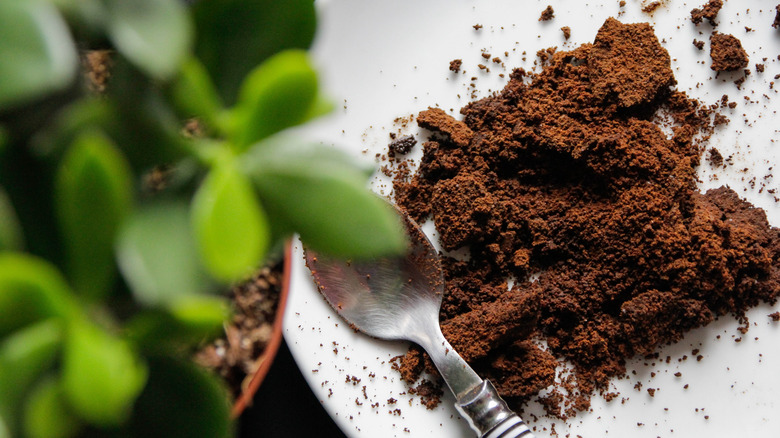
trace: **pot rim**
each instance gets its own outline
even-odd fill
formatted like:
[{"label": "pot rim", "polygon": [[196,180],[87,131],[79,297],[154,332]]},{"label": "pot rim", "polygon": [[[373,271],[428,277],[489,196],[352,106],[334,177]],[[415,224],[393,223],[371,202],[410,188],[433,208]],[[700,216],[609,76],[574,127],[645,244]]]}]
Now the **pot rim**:
[{"label": "pot rim", "polygon": [[271,338],[263,352],[255,361],[257,368],[247,386],[240,394],[233,404],[230,416],[234,419],[238,418],[247,407],[251,405],[255,394],[261,385],[271,366],[281,344],[283,337],[283,317],[288,299],[291,274],[292,256],[292,241],[288,240],[285,244],[283,263],[283,269],[280,295],[272,330]]}]

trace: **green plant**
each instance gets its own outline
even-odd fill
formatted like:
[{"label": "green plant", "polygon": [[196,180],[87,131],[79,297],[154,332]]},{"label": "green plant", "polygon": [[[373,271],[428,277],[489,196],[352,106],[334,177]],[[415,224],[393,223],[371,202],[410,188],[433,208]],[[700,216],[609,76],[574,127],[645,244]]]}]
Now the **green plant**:
[{"label": "green plant", "polygon": [[[228,400],[220,384],[187,360],[192,346],[218,331],[229,312],[219,286],[239,280],[276,253],[289,235],[298,232],[306,243],[324,252],[347,257],[369,257],[401,251],[404,238],[393,211],[364,187],[370,171],[345,154],[325,146],[302,143],[288,129],[326,113],[330,106],[320,90],[316,72],[305,51],[315,34],[315,12],[311,0],[202,0],[189,7],[176,0],[5,0],[0,3],[0,187],[0,436],[49,437],[135,435],[220,437],[231,435]],[[111,77],[104,94],[88,91],[81,68],[87,49],[106,49],[111,55]],[[184,135],[182,126],[195,119],[202,134]],[[164,190],[154,190],[146,181],[150,174],[164,179]]]}]

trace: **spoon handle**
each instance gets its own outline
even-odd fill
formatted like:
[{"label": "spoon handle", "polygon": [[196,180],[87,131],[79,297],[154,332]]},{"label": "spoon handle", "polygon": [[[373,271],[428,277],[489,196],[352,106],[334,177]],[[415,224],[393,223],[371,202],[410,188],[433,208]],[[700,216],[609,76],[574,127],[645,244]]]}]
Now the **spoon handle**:
[{"label": "spoon handle", "polygon": [[527,426],[506,404],[499,396],[494,386],[486,379],[459,398],[456,407],[468,420],[471,427],[481,438],[535,438]]}]

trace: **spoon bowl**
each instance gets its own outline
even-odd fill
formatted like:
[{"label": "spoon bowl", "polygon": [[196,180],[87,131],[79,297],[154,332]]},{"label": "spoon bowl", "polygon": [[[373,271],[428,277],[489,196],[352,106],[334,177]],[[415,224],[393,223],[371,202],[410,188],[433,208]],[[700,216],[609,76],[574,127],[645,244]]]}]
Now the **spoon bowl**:
[{"label": "spoon bowl", "polygon": [[444,337],[439,324],[439,315],[445,283],[437,251],[416,223],[398,209],[408,234],[408,248],[406,253],[398,256],[356,261],[331,258],[306,249],[305,258],[319,291],[335,311],[355,329],[377,338],[388,340],[407,340],[418,344],[426,351],[456,398],[456,407],[467,418],[472,429],[480,436],[487,438],[533,437],[525,423],[510,410],[489,381],[481,379],[458,354]]}]

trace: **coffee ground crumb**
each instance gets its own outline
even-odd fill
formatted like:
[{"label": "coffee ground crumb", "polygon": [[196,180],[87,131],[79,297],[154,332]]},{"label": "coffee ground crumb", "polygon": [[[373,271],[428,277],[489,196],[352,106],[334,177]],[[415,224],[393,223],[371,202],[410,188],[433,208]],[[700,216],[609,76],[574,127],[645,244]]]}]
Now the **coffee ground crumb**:
[{"label": "coffee ground crumb", "polygon": [[775,312],[769,315],[772,320],[776,322],[780,321],[780,311],[776,312]]},{"label": "coffee ground crumb", "polygon": [[721,153],[715,148],[713,147],[708,150],[708,160],[710,164],[714,167],[719,167],[723,165],[723,157]]},{"label": "coffee ground crumb", "polygon": [[405,136],[399,137],[390,142],[388,146],[389,153],[388,154],[389,157],[393,158],[398,155],[404,155],[409,153],[417,143],[417,140],[411,135],[407,135]]},{"label": "coffee ground crumb", "polygon": [[[417,221],[432,218],[444,250],[467,249],[469,260],[442,257],[446,286],[440,317],[445,335],[481,375],[488,377],[515,409],[537,396],[549,413],[564,418],[589,408],[592,394],[607,392],[611,378],[625,375],[627,358],[654,354],[659,347],[680,340],[684,333],[730,313],[746,323],[745,311],[761,302],[775,303],[780,293],[780,230],[770,226],[763,211],[740,199],[732,189],[723,187],[702,193],[697,188],[697,169],[706,146],[698,140],[712,134],[713,109],[676,90],[669,56],[647,24],[624,24],[608,18],[592,43],[567,51],[553,51],[539,72],[512,74],[504,90],[462,107],[462,122],[436,108],[423,111],[417,121],[431,132],[416,173],[398,173],[394,181],[395,201]],[[416,382],[424,370],[431,371],[422,352],[414,348],[394,363],[406,382]],[[557,358],[572,364],[569,375],[551,387]],[[535,340],[546,342],[544,350]]]},{"label": "coffee ground crumb", "polygon": [[548,21],[553,19],[554,17],[554,11],[552,7],[553,6],[548,5],[542,12],[540,17],[537,21]]},{"label": "coffee ground crumb", "polygon": [[779,3],[776,7],[776,14],[772,26],[777,29],[780,28],[780,5]]},{"label": "coffee ground crumb", "polygon": [[570,39],[571,35],[571,28],[568,26],[563,26],[561,29],[562,32],[565,40],[566,40]]},{"label": "coffee ground crumb", "polygon": [[717,22],[716,19],[719,12],[723,6],[723,0],[710,0],[701,8],[694,8],[691,12],[691,21],[697,25],[702,23],[703,19],[707,19],[712,26],[717,26]]},{"label": "coffee ground crumb", "polygon": [[749,61],[748,56],[741,44],[740,40],[732,35],[713,32],[710,38],[710,44],[711,48],[710,55],[712,62],[711,69],[719,72],[740,70],[746,68]]},{"label": "coffee ground crumb", "polygon": [[655,0],[657,1],[652,1],[646,4],[642,7],[642,12],[649,14],[653,14],[656,10],[662,6],[662,2],[659,0]]},{"label": "coffee ground crumb", "polygon": [[703,50],[705,43],[704,41],[694,39],[693,41],[693,45],[699,50]]},{"label": "coffee ground crumb", "polygon": [[462,60],[460,59],[456,59],[449,62],[449,70],[456,73],[460,72],[460,71],[462,64]]}]

